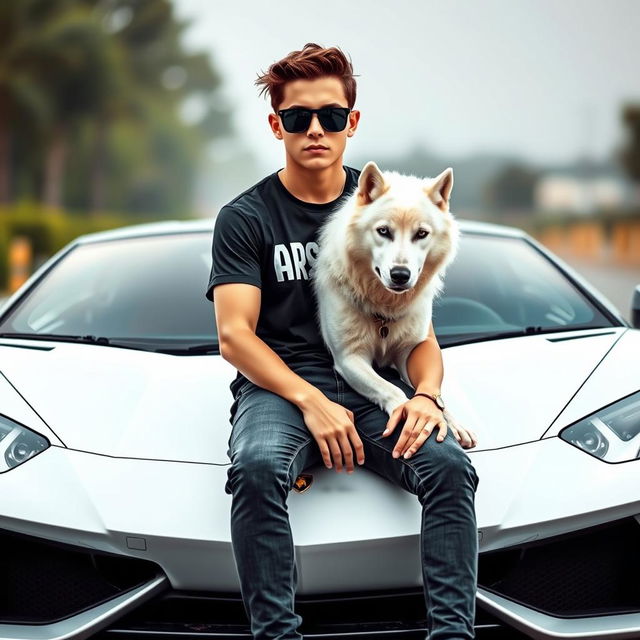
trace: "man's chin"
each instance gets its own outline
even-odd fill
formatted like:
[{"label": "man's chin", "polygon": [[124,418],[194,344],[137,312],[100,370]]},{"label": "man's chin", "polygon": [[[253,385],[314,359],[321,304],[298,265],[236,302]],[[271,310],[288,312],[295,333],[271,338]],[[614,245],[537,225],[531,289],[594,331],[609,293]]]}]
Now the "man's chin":
[{"label": "man's chin", "polygon": [[328,167],[334,164],[339,158],[335,156],[328,157],[330,156],[316,157],[303,156],[298,158],[298,163],[304,167],[311,170],[320,170]]}]

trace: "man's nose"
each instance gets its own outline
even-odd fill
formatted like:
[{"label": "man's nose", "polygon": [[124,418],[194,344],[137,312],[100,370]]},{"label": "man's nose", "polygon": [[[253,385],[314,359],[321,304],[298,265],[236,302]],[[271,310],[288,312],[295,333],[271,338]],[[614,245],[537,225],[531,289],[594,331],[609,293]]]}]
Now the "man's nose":
[{"label": "man's nose", "polygon": [[311,121],[308,128],[307,133],[318,134],[323,134],[324,130],[321,125],[317,113],[313,113]]}]

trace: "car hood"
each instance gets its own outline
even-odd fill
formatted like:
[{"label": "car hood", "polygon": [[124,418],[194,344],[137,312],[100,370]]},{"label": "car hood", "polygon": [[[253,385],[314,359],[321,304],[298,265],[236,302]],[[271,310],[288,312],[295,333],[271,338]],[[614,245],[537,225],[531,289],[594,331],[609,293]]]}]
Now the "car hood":
[{"label": "car hood", "polygon": [[[229,464],[226,452],[230,432],[229,411],[232,401],[229,385],[237,371],[219,356],[180,356],[85,344],[3,339],[0,344],[0,370],[64,445],[70,448],[110,456],[222,464]],[[478,446],[472,451],[503,447],[540,438],[609,350],[625,329],[615,328],[502,339],[442,349],[445,374],[442,391],[448,409],[460,424],[473,430],[478,437]]]},{"label": "car hood", "polygon": [[570,402],[578,390],[596,367],[606,368],[607,355],[620,337],[628,330],[623,327],[605,329],[585,330],[526,336],[482,342],[443,349],[444,375],[442,393],[450,411],[458,423],[473,430],[478,437],[478,446],[471,451],[499,448],[539,439]]},{"label": "car hood", "polygon": [[105,346],[35,340],[1,339],[0,344],[0,370],[63,443],[69,448],[112,456],[227,464],[226,447],[230,430],[229,411],[232,400],[229,385],[236,375],[235,369],[220,356],[181,356]]}]

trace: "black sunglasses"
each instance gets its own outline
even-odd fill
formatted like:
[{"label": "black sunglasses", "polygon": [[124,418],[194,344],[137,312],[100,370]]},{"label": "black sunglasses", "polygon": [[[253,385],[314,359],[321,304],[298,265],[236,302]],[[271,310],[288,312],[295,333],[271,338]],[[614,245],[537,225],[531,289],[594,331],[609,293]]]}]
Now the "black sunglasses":
[{"label": "black sunglasses", "polygon": [[340,107],[324,107],[317,109],[311,109],[298,107],[276,111],[282,120],[283,128],[290,133],[301,133],[307,131],[311,122],[313,113],[318,114],[318,118],[322,128],[329,132],[336,132],[343,131],[347,123],[348,117],[351,109]]}]

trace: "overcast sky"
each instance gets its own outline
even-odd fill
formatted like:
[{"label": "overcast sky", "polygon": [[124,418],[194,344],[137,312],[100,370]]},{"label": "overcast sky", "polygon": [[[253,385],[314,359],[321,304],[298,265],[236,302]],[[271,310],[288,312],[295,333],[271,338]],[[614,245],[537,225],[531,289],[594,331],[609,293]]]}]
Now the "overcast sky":
[{"label": "overcast sky", "polygon": [[234,124],[267,170],[283,166],[283,149],[267,128],[268,102],[253,84],[258,72],[307,42],[340,47],[352,58],[358,85],[356,106],[362,113],[357,133],[348,143],[349,153],[394,155],[419,144],[431,151],[455,156],[477,152],[511,153],[536,162],[567,162],[586,152],[593,158],[606,157],[621,139],[620,106],[624,100],[640,100],[640,0],[393,0],[324,0],[317,2],[246,0],[174,0],[178,16],[194,19],[186,34],[189,47],[209,51],[216,66],[224,73],[225,94],[235,109]]}]

